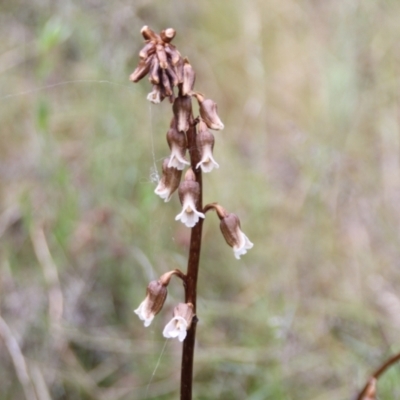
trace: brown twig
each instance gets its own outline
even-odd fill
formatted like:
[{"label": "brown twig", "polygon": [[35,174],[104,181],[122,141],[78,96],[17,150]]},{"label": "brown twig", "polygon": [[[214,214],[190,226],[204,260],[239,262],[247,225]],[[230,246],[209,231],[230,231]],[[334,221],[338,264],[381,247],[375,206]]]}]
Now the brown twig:
[{"label": "brown twig", "polygon": [[368,389],[370,385],[370,382],[374,380],[378,380],[381,375],[391,366],[397,362],[400,361],[400,353],[398,353],[390,358],[386,361],[371,375],[361,391],[358,395],[356,399],[357,400],[362,400],[364,399]]}]

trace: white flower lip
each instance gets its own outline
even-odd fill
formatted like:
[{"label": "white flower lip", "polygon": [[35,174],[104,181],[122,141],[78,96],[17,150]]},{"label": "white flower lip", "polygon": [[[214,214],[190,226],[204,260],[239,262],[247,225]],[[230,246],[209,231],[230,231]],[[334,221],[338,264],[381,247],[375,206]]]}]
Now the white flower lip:
[{"label": "white flower lip", "polygon": [[139,306],[135,311],[134,309],[134,313],[136,313],[140,319],[140,320],[144,321],[144,326],[147,327],[149,326],[154,318],[154,313],[151,312],[147,298],[139,305]]},{"label": "white flower lip", "polygon": [[251,249],[254,245],[242,231],[238,227],[238,232],[237,232],[239,240],[239,243],[233,246],[233,248],[234,254],[236,259],[240,259],[240,256],[246,254],[247,250]]},{"label": "white flower lip", "polygon": [[178,214],[175,218],[175,220],[179,220],[188,227],[191,228],[195,226],[199,220],[199,218],[205,218],[205,215],[202,213],[197,211],[195,205],[193,197],[188,193],[185,197],[183,204],[181,213]]},{"label": "white flower lip", "polygon": [[156,194],[166,202],[168,202],[171,198],[172,194],[171,192],[171,188],[167,187],[163,181],[163,179],[161,179],[158,184],[154,192]]},{"label": "white flower lip", "polygon": [[154,90],[147,95],[147,100],[154,104],[159,104],[161,101],[160,95],[160,91],[158,90]]},{"label": "white flower lip", "polygon": [[211,146],[204,146],[203,151],[202,158],[200,162],[196,165],[196,168],[201,168],[204,173],[208,173],[212,171],[215,167],[215,169],[219,168],[219,164],[217,163],[213,157]]},{"label": "white flower lip", "polygon": [[185,339],[187,334],[188,324],[186,320],[183,317],[179,316],[175,316],[168,322],[163,331],[163,336],[166,338],[177,338],[181,342]]},{"label": "white flower lip", "polygon": [[168,168],[172,168],[171,167],[175,168],[179,170],[183,170],[185,167],[185,165],[190,165],[190,163],[182,156],[181,151],[178,146],[172,146],[169,163],[168,164]]}]

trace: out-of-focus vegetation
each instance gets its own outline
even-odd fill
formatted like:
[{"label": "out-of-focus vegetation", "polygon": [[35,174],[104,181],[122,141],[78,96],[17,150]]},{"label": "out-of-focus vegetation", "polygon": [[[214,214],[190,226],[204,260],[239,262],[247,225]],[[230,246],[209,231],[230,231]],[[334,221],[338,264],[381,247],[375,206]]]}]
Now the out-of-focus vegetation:
[{"label": "out-of-focus vegetation", "polygon": [[[185,270],[189,230],[173,220],[180,208],[176,195],[167,205],[154,195],[155,173],[168,151],[165,139],[170,111],[167,101],[156,107],[144,100],[151,88],[147,80],[133,86],[127,79],[135,67],[142,42],[139,29],[146,24],[158,31],[170,26],[178,30],[174,42],[197,70],[196,88],[216,101],[226,130],[216,133],[215,157],[222,167],[205,176],[205,202],[217,201],[240,216],[243,229],[256,246],[238,262],[222,238],[215,215],[207,215],[199,282],[198,341],[195,358],[194,399],[301,399],[325,400],[350,399],[364,383],[369,373],[394,351],[399,351],[400,309],[400,125],[400,1],[368,0],[127,1],[17,0],[0,3],[0,399],[58,400],[177,399],[178,395],[181,344],[164,340],[161,333],[174,305],[182,299],[182,288],[173,280],[164,310],[147,329],[132,312],[143,298],[148,281],[173,268]],[[394,366],[378,383],[381,399],[400,398],[400,370]]]}]

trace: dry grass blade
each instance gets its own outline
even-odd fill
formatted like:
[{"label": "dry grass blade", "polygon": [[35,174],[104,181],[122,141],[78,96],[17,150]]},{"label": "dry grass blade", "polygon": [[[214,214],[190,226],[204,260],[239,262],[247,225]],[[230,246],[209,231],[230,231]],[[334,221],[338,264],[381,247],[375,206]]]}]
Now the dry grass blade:
[{"label": "dry grass blade", "polygon": [[63,296],[61,291],[57,268],[52,257],[42,228],[38,226],[34,226],[31,230],[31,238],[36,256],[42,268],[45,280],[49,291],[48,295],[49,299],[49,315],[52,322],[57,323],[61,321],[63,310]]},{"label": "dry grass blade", "polygon": [[19,381],[23,388],[26,400],[37,400],[27,368],[26,362],[19,345],[16,339],[12,333],[9,327],[2,317],[0,315],[0,336],[3,340],[8,351],[10,355]]}]

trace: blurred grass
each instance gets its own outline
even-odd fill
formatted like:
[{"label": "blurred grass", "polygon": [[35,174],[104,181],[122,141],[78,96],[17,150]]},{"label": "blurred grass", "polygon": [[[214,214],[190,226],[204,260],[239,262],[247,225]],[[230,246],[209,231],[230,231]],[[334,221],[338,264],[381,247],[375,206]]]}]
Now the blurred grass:
[{"label": "blurred grass", "polygon": [[[144,23],[157,30],[171,26],[178,31],[175,43],[197,70],[196,88],[216,101],[226,130],[216,133],[215,156],[222,168],[205,177],[205,202],[217,201],[240,215],[243,229],[256,246],[238,263],[220,235],[217,219],[212,215],[206,220],[199,287],[199,322],[195,366],[195,399],[350,399],[364,383],[369,373],[399,348],[400,310],[399,288],[400,146],[399,134],[400,4],[396,1],[221,1],[107,2],[100,0],[85,2],[16,1],[0,5],[0,314],[18,342],[25,360],[28,379],[21,382],[4,341],[0,341],[0,399],[25,399],[35,391],[38,399],[174,399],[178,397],[180,343],[164,342],[161,332],[175,303],[182,299],[182,289],[173,281],[165,308],[147,330],[131,312],[142,301],[148,281],[174,267],[185,269],[189,231],[173,221],[179,207],[177,197],[166,205],[154,195],[154,162],[160,174],[161,159],[168,153],[165,136],[170,116],[170,105],[150,106],[145,97],[150,88],[147,82],[131,85],[127,78],[135,67],[142,42],[139,32]],[[378,383],[380,398],[400,397],[399,368],[394,366]],[[52,297],[62,294],[63,315],[49,313]],[[37,258],[46,245],[52,257]],[[43,231],[46,243],[33,243]]]}]

